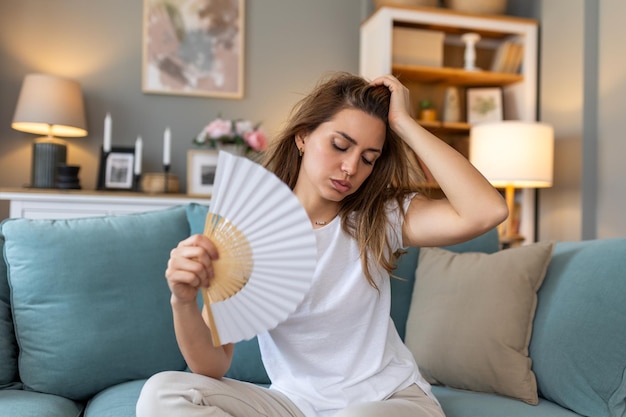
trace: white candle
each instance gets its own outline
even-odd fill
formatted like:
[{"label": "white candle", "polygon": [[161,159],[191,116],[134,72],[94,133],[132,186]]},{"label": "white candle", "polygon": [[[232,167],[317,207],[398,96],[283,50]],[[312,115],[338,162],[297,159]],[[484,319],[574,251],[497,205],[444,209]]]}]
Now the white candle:
[{"label": "white candle", "polygon": [[104,128],[104,132],[103,151],[106,152],[110,152],[111,150],[111,137],[112,125],[112,121],[111,117],[109,113],[107,113],[105,119]]},{"label": "white candle", "polygon": [[167,127],[164,133],[163,146],[163,165],[165,166],[169,166],[170,164],[171,148],[171,132],[169,127]]},{"label": "white candle", "polygon": [[135,153],[134,170],[134,174],[136,175],[140,175],[141,173],[142,161],[142,152],[143,144],[141,136],[138,136],[135,143]]}]

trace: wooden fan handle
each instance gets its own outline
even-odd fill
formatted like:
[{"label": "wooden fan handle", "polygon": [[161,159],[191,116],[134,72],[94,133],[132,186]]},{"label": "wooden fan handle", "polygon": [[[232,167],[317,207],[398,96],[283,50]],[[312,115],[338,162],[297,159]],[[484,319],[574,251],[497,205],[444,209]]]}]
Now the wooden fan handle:
[{"label": "wooden fan handle", "polygon": [[214,347],[217,347],[222,345],[216,326],[213,315],[211,305],[211,301],[208,294],[206,289],[202,288],[201,291],[208,320]]}]

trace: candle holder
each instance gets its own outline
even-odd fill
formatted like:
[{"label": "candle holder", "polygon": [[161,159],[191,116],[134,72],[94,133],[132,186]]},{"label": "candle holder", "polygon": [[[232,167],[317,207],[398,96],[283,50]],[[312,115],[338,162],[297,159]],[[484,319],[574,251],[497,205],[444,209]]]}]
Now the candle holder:
[{"label": "candle holder", "polygon": [[104,147],[100,147],[99,169],[98,172],[97,185],[96,190],[105,190],[105,182],[106,168],[108,157],[110,152],[104,151]]},{"label": "candle holder", "polygon": [[169,191],[169,177],[170,165],[168,164],[166,164],[163,166],[164,170],[164,193],[168,193]]},{"label": "candle holder", "polygon": [[137,192],[141,192],[142,190],[141,183],[142,175],[140,174],[134,174],[133,181],[133,191]]},{"label": "candle holder", "polygon": [[480,35],[476,33],[470,32],[471,33],[466,33],[461,36],[462,41],[465,43],[464,62],[464,69],[468,71],[475,71],[479,69],[475,66],[476,56],[476,43],[481,39]]}]

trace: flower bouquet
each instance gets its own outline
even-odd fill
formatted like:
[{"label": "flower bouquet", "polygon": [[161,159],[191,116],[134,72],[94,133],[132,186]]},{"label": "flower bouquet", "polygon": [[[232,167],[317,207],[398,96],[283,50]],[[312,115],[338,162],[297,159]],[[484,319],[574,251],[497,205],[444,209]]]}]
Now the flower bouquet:
[{"label": "flower bouquet", "polygon": [[259,128],[261,123],[254,125],[251,121],[238,119],[234,120],[223,119],[219,116],[212,121],[194,138],[193,143],[199,146],[209,145],[213,149],[220,149],[243,155],[249,154],[250,152],[259,153],[263,152],[267,148],[268,142],[267,135]]}]

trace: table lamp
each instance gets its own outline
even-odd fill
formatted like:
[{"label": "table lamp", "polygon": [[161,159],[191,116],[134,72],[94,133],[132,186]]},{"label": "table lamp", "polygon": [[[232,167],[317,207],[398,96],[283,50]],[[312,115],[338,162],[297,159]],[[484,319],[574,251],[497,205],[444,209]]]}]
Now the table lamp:
[{"label": "table lamp", "polygon": [[83,100],[79,84],[74,81],[47,74],[29,74],[24,78],[11,127],[16,130],[34,134],[47,135],[36,139],[33,145],[31,172],[31,187],[38,188],[55,188],[57,166],[66,163],[67,149],[65,142],[54,136],[71,137],[82,137],[87,135]]},{"label": "table lamp", "polygon": [[516,188],[543,188],[552,186],[553,178],[554,136],[552,127],[544,123],[516,121],[501,121],[503,122],[481,123],[473,126],[470,131],[469,160],[496,188],[505,188],[505,197],[509,211],[509,215],[501,232],[502,243],[511,245],[516,242],[521,242],[524,238],[518,235],[513,226],[513,218]]}]

